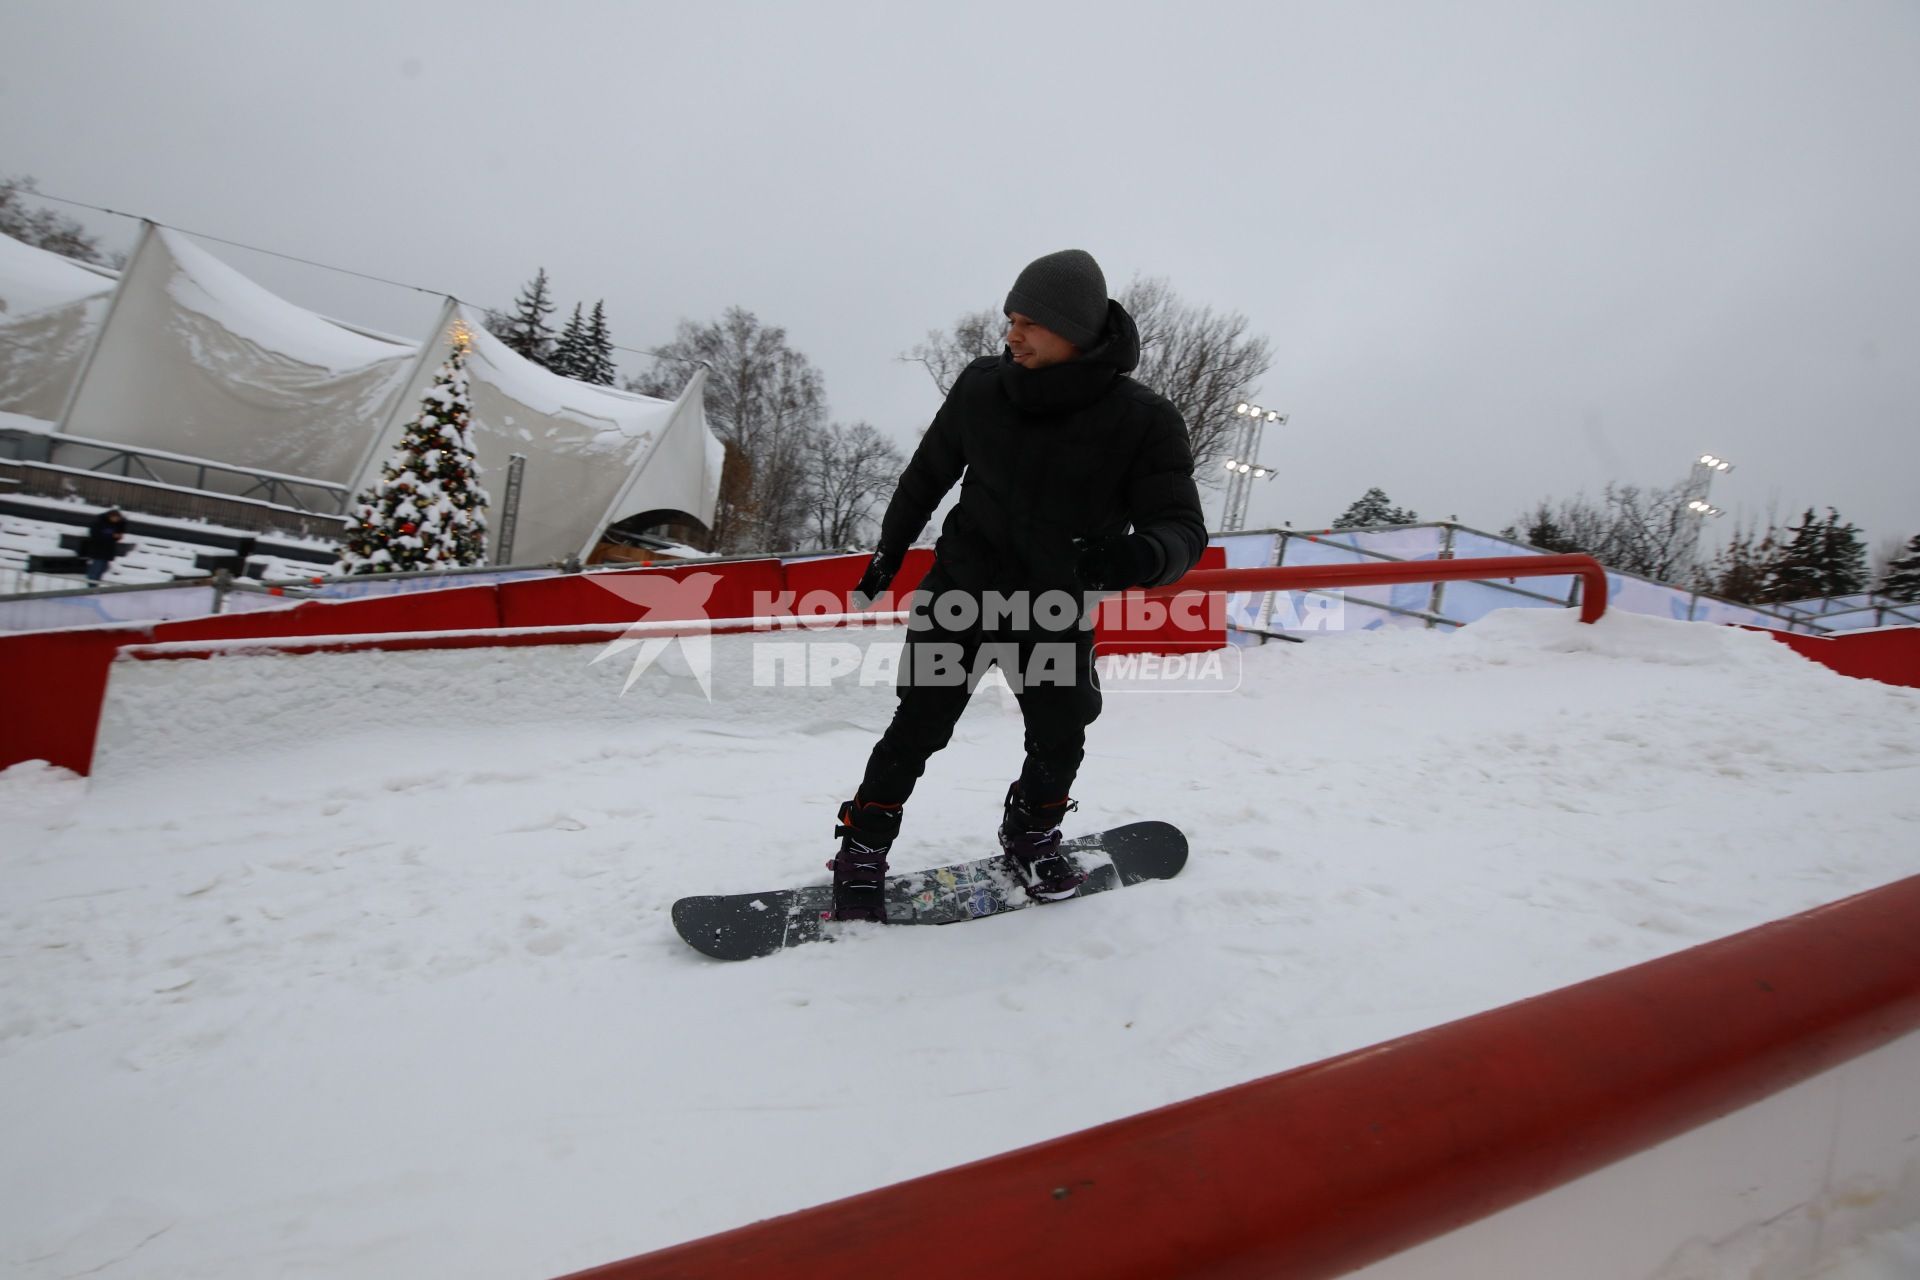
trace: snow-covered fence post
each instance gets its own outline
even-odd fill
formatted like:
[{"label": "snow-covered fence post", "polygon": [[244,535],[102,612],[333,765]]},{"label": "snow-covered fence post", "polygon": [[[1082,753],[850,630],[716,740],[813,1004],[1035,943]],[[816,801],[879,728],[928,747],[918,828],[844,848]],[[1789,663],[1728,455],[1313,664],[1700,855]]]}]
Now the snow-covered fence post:
[{"label": "snow-covered fence post", "polygon": [[[1438,580],[1432,585],[1428,609],[1430,616],[1425,623],[1426,629],[1433,629],[1437,624],[1435,619],[1442,616],[1446,580]],[[1443,561],[1454,559],[1454,534],[1455,526],[1451,523],[1442,523],[1443,539],[1438,558]]]}]

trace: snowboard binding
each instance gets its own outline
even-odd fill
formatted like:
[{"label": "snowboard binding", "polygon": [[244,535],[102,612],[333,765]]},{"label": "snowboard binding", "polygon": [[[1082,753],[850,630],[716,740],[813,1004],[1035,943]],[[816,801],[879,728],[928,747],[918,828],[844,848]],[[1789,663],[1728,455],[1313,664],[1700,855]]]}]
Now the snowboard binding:
[{"label": "snowboard binding", "polygon": [[888,853],[899,830],[902,806],[865,803],[857,797],[841,806],[835,832],[842,842],[836,857],[825,865],[834,872],[832,917],[837,920],[856,920],[883,923],[887,920],[885,898]]},{"label": "snowboard binding", "polygon": [[1062,851],[1061,818],[1079,806],[1069,798],[1046,804],[1030,805],[1022,794],[1017,781],[1009,787],[998,835],[1004,855],[1029,896],[1038,901],[1056,901],[1074,896],[1088,879],[1088,873],[1068,854]]}]

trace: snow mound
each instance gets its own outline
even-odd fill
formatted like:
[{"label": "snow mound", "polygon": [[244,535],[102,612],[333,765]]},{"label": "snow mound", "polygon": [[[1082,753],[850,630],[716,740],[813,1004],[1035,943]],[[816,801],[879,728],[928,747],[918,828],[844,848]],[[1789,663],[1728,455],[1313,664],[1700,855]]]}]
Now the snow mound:
[{"label": "snow mound", "polygon": [[85,796],[87,782],[81,775],[43,760],[21,762],[0,771],[0,813],[17,812],[39,813],[49,808],[80,803]]},{"label": "snow mound", "polygon": [[1768,669],[1784,672],[1794,668],[1824,669],[1768,636],[1740,628],[1706,625],[1611,609],[1592,625],[1581,622],[1575,609],[1501,609],[1462,629],[1455,638],[1467,652],[1490,658],[1525,650],[1553,653],[1587,654],[1647,664],[1696,667]]}]

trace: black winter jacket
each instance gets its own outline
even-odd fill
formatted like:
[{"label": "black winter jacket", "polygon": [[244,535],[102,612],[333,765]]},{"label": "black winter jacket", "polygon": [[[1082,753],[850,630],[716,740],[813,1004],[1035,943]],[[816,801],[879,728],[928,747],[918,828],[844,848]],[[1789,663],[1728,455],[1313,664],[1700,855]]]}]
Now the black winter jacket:
[{"label": "black winter jacket", "polygon": [[80,554],[91,559],[110,559],[116,556],[119,543],[126,529],[125,517],[116,512],[108,511],[100,513],[93,518],[80,544]]},{"label": "black winter jacket", "polygon": [[936,506],[958,479],[962,495],[947,517],[935,548],[937,563],[962,590],[1078,590],[1074,538],[1123,533],[1129,525],[1152,541],[1161,555],[1158,569],[1143,586],[1176,581],[1196,563],[1207,542],[1187,431],[1179,411],[1165,398],[1125,375],[1139,363],[1139,333],[1130,315],[1112,301],[1102,342],[1072,361],[1030,370],[1013,362],[1008,352],[975,361],[960,374],[904,472],[882,522],[881,554],[895,562],[924,528]]}]

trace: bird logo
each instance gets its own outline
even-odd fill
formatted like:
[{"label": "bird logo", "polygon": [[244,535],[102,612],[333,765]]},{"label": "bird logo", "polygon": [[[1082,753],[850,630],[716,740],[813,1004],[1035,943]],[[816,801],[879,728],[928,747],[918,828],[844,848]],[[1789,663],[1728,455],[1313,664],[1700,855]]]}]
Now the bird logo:
[{"label": "bird logo", "polygon": [[709,620],[706,606],[722,575],[698,571],[681,577],[669,573],[644,572],[589,575],[589,582],[646,611],[592,660],[593,664],[636,649],[621,695],[625,695],[656,660],[672,649],[678,656],[661,665],[672,675],[691,675],[711,703],[711,635],[704,624]]}]

